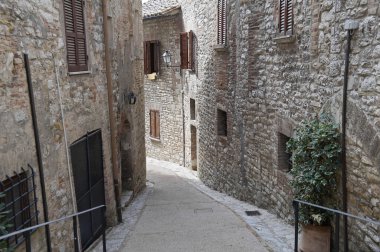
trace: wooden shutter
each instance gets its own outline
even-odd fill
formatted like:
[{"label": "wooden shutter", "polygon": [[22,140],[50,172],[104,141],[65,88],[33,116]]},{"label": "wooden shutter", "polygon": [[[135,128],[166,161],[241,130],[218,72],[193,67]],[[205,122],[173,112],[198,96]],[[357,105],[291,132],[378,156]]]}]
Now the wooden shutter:
[{"label": "wooden shutter", "polygon": [[64,0],[64,7],[65,29],[66,36],[67,52],[68,68],[69,72],[88,71],[88,63],[86,43],[85,29],[84,16],[84,0]]},{"label": "wooden shutter", "polygon": [[151,137],[156,139],[160,139],[160,116],[159,111],[155,110],[150,110],[150,135]]},{"label": "wooden shutter", "polygon": [[158,41],[153,41],[153,45],[151,46],[154,46],[154,67],[153,72],[159,73],[160,67],[160,42]]},{"label": "wooden shutter", "polygon": [[280,0],[279,17],[279,22],[278,27],[279,25],[279,33],[283,35],[292,35],[293,33],[293,9],[292,0]]},{"label": "wooden shutter", "polygon": [[160,115],[159,111],[156,111],[155,115],[155,119],[156,125],[155,124],[156,133],[156,137],[154,138],[160,139]]},{"label": "wooden shutter", "polygon": [[218,0],[218,28],[217,43],[221,45],[225,45],[226,43],[226,36],[227,30],[226,32],[227,27],[226,12],[226,0]]},{"label": "wooden shutter", "polygon": [[144,44],[144,74],[150,74],[152,73],[151,64],[151,45],[150,41],[145,41]]},{"label": "wooden shutter", "polygon": [[287,24],[286,30],[286,34],[288,35],[292,35],[293,33],[293,9],[292,0],[287,0],[287,13],[286,11],[287,20],[286,24]]},{"label": "wooden shutter", "polygon": [[188,49],[188,33],[186,32],[180,34],[180,47],[181,65],[181,69],[188,69]]},{"label": "wooden shutter", "polygon": [[188,35],[188,49],[189,53],[188,55],[189,59],[188,68],[194,70],[194,49],[193,51],[194,46],[193,41],[194,35],[193,31],[190,31]]}]

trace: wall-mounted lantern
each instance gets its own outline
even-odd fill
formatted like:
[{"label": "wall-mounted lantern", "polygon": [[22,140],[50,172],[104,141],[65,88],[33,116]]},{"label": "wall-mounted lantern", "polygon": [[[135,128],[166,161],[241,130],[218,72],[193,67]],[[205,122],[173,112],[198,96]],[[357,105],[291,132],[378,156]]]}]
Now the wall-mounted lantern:
[{"label": "wall-mounted lantern", "polygon": [[165,63],[168,68],[171,62],[171,56],[172,56],[170,52],[167,50],[166,50],[162,56]]},{"label": "wall-mounted lantern", "polygon": [[130,92],[127,97],[128,97],[128,103],[132,105],[134,105],[136,103],[137,99],[137,98],[133,92]]}]

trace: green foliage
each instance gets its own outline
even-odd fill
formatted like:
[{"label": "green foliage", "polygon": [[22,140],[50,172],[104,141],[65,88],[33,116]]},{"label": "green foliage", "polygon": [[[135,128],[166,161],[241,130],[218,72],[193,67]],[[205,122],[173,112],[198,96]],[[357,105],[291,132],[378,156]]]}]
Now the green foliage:
[{"label": "green foliage", "polygon": [[[320,119],[315,119],[308,121],[304,121],[296,131],[294,136],[287,144],[287,151],[292,154],[293,165],[290,172],[293,177],[291,184],[294,190],[295,198],[301,200],[311,203],[330,207],[334,207],[333,197],[336,192],[337,182],[337,176],[336,176],[341,150],[339,131],[329,118],[323,115]],[[300,222],[307,224],[314,224],[323,225],[329,223],[330,215],[325,211],[306,206],[300,206]]]}]

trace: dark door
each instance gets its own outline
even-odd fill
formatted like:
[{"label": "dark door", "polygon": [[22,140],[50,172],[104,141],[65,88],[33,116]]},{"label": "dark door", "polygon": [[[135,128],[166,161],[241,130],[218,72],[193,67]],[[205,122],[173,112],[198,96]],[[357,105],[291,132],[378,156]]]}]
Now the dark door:
[{"label": "dark door", "polygon": [[[105,205],[104,179],[103,166],[103,156],[102,145],[101,130],[97,130],[87,134],[75,142],[70,146],[72,167],[73,171],[74,181],[78,212],[80,212],[101,205]],[[101,235],[103,222],[102,210],[96,210],[94,211],[80,216],[79,221],[82,249],[85,249]]]}]

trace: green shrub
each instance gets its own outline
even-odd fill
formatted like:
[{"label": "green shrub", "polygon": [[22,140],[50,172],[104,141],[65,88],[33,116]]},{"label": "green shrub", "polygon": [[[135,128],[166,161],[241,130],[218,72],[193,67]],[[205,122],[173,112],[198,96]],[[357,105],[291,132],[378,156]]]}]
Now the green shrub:
[{"label": "green shrub", "polygon": [[[340,135],[338,129],[329,118],[323,115],[320,119],[316,119],[302,122],[300,126],[296,131],[294,136],[287,144],[287,151],[292,154],[292,161],[293,165],[290,172],[293,177],[291,184],[294,190],[295,198],[304,201],[315,204],[331,207],[335,207],[333,197],[336,192],[337,184],[337,170],[339,166],[340,154],[341,154]],[[301,223],[323,225],[328,224],[331,216],[325,211],[307,206],[301,205],[299,218]]]}]

